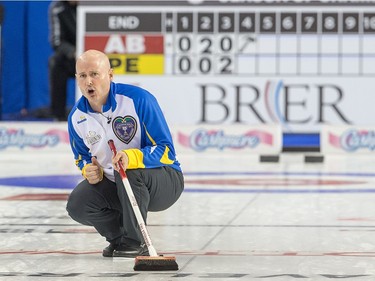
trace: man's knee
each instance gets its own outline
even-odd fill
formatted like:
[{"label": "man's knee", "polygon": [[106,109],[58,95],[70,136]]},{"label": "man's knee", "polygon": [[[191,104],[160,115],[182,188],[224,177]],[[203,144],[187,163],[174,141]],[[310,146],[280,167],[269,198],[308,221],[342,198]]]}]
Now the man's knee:
[{"label": "man's knee", "polygon": [[87,214],[86,213],[86,207],[88,202],[87,201],[90,196],[89,195],[86,188],[82,185],[86,184],[82,182],[82,183],[77,186],[71,193],[68,198],[66,206],[66,209],[70,217],[76,221],[85,224]]},{"label": "man's knee", "polygon": [[68,198],[67,204],[66,205],[66,209],[70,217],[76,221],[80,221],[80,219],[83,215],[83,207],[82,202],[79,202],[79,196],[76,196],[74,189],[73,191]]}]

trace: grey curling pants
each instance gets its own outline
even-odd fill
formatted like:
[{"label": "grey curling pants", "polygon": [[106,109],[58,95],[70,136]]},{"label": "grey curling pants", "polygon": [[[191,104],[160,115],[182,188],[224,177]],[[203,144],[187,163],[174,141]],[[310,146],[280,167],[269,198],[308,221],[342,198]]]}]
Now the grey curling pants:
[{"label": "grey curling pants", "polygon": [[[104,177],[102,181],[94,185],[89,184],[87,180],[80,182],[71,193],[68,199],[67,208],[68,213],[72,219],[84,225],[92,226],[108,241],[117,243],[122,242],[136,246],[144,241],[141,233],[131,205],[119,173],[115,171],[115,183]],[[127,170],[126,173],[144,220],[146,223],[148,211],[161,211],[166,209],[173,205],[179,198],[184,188],[184,182],[182,173],[170,167],[159,167],[161,168]]]}]

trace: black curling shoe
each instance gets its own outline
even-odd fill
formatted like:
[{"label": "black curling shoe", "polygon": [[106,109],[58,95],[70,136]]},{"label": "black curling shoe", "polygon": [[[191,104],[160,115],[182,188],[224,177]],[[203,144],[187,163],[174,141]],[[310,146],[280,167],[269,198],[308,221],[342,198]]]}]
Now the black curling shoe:
[{"label": "black curling shoe", "polygon": [[120,243],[122,244],[118,244],[110,243],[107,247],[103,249],[103,251],[102,255],[105,257],[119,257],[134,258],[138,256],[149,256],[149,253],[146,245],[144,244],[143,244],[139,246],[130,246],[126,244]]}]

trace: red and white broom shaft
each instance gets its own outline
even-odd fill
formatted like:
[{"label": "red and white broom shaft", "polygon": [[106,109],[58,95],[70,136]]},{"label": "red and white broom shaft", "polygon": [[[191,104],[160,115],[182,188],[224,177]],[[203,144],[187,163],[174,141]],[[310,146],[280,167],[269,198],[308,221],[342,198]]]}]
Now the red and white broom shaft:
[{"label": "red and white broom shaft", "polygon": [[[141,231],[143,237],[148,248],[150,256],[158,256],[158,255],[154,247],[153,248],[152,242],[147,229],[146,225],[144,221],[132,189],[129,181],[126,174],[121,161],[118,162],[119,169],[119,173],[130,201],[136,218]],[[109,140],[108,143],[112,152],[113,152],[114,157],[117,153],[117,151],[115,146],[113,140]]]}]

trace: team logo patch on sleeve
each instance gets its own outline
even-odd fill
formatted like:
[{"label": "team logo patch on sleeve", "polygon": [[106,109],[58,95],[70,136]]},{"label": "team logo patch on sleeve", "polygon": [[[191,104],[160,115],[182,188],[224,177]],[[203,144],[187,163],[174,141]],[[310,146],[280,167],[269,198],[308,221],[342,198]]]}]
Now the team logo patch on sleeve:
[{"label": "team logo patch on sleeve", "polygon": [[101,137],[102,136],[98,135],[95,131],[89,131],[86,135],[85,137],[88,144],[93,145],[100,141]]},{"label": "team logo patch on sleeve", "polygon": [[135,135],[137,130],[137,123],[134,117],[128,115],[124,117],[119,116],[115,118],[112,124],[113,130],[116,136],[122,141],[128,145]]}]

